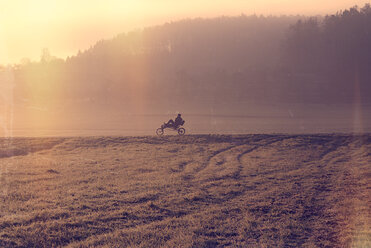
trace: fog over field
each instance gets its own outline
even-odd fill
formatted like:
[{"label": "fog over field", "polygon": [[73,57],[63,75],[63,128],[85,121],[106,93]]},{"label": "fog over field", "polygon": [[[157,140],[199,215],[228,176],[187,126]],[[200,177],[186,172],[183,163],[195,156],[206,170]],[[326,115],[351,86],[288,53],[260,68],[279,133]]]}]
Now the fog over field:
[{"label": "fog over field", "polygon": [[371,136],[329,135],[202,135],[198,136],[135,137],[27,138],[1,139],[0,158],[0,200],[0,247],[46,247],[57,246],[80,247],[302,247],[369,247],[371,234],[371,180]]},{"label": "fog over field", "polygon": [[59,59],[47,48],[42,50],[40,61],[23,60],[18,64],[7,67],[0,67],[0,102],[0,131],[2,136],[99,135],[150,135],[162,123],[180,112],[187,118],[187,124],[193,133],[270,133],[371,132],[371,72],[370,31],[371,5],[359,6],[325,16],[268,16],[246,15],[212,18],[197,18],[171,22],[117,35],[111,39],[101,40],[91,47],[65,59]]}]

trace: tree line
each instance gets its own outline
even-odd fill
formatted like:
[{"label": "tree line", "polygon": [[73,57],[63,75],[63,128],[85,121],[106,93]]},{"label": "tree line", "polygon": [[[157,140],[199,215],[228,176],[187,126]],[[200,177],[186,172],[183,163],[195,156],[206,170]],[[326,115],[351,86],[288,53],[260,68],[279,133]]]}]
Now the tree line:
[{"label": "tree line", "polygon": [[[356,93],[355,90],[360,90],[363,101],[370,103],[369,95],[371,91],[371,49],[369,44],[371,44],[371,7],[367,3],[363,8],[353,7],[348,10],[340,11],[333,15],[329,15],[322,18],[309,18],[305,20],[300,20],[294,25],[290,26],[285,42],[285,63],[289,72],[299,74],[306,74],[313,75],[320,84],[324,92],[323,100],[327,97],[339,102],[351,102]],[[300,87],[300,83],[296,86]]]},{"label": "tree line", "polygon": [[354,99],[355,91],[359,91],[363,102],[370,103],[368,95],[371,91],[370,81],[371,77],[371,8],[368,4],[361,8],[355,7],[324,17],[283,16],[277,17],[250,16],[224,17],[209,19],[190,19],[147,28],[143,30],[120,34],[109,40],[101,40],[88,49],[64,60],[55,58],[45,51],[39,62],[26,62],[17,66],[15,70],[15,96],[21,104],[49,105],[56,108],[89,110],[106,109],[135,110],[145,112],[161,109],[169,105],[192,109],[196,106],[210,106],[214,103],[226,102],[231,106],[244,104],[315,103],[351,103]]}]

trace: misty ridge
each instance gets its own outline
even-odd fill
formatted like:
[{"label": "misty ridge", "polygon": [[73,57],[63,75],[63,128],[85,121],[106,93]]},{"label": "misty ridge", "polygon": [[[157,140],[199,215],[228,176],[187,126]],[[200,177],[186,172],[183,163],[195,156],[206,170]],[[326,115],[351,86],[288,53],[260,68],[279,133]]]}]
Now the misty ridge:
[{"label": "misty ridge", "polygon": [[284,16],[276,17],[251,16],[223,17],[208,19],[189,19],[165,24],[127,33],[120,34],[109,40],[101,40],[88,49],[64,60],[53,57],[48,50],[44,49],[39,62],[22,61],[19,65],[14,66],[14,99],[16,112],[33,111],[46,109],[50,112],[59,112],[90,113],[95,116],[98,112],[113,113],[126,113],[155,114],[180,110],[194,114],[217,113],[243,113],[247,107],[267,105],[274,106],[297,104],[328,104],[352,105],[356,101],[362,105],[370,105],[371,81],[371,8],[369,4],[361,8],[356,7],[323,17]]}]

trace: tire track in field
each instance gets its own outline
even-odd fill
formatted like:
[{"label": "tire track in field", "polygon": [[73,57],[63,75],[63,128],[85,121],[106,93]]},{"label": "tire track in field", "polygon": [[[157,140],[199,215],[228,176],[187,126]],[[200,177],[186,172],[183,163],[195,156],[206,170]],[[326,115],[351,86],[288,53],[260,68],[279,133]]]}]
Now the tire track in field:
[{"label": "tire track in field", "polygon": [[[216,167],[212,169],[203,171],[195,180],[186,182],[193,191],[198,193],[185,201],[183,204],[193,206],[191,212],[187,213],[188,215],[194,213],[194,206],[206,204],[206,205],[213,204],[216,206],[222,205],[228,202],[238,199],[244,199],[248,191],[255,191],[257,186],[255,181],[253,182],[248,180],[244,177],[239,176],[244,165],[241,160],[243,156],[260,148],[264,149],[270,145],[292,137],[283,136],[266,139],[260,144],[242,144],[219,150],[219,152],[214,154],[214,156],[209,156],[208,163],[205,168]],[[226,169],[220,173],[218,176],[218,170],[223,164]],[[219,163],[217,157],[220,156],[224,156],[221,163]],[[232,171],[230,167],[234,167]],[[247,149],[246,146],[250,146]],[[203,179],[202,176],[206,176]]]},{"label": "tire track in field", "polygon": [[243,168],[242,157],[258,149],[262,148],[266,148],[266,147],[275,143],[281,142],[287,139],[289,139],[293,137],[291,136],[284,136],[275,139],[259,146],[259,145],[253,148],[246,150],[238,155],[237,158],[238,164],[238,169],[237,173],[234,177],[237,179],[238,178],[240,178],[241,172]]},{"label": "tire track in field", "polygon": [[[310,163],[314,165],[309,167],[312,172],[310,176],[305,178],[302,178],[300,182],[296,184],[296,193],[300,192],[301,198],[298,202],[302,209],[302,213],[299,217],[300,221],[304,223],[308,228],[312,230],[311,235],[315,239],[314,243],[319,247],[323,246],[324,242],[331,242],[332,246],[337,247],[342,247],[339,237],[339,231],[341,228],[337,211],[334,212],[334,203],[330,196],[338,192],[344,190],[336,185],[336,179],[343,173],[342,168],[333,171],[329,169],[334,166],[330,161],[334,153],[337,157],[346,155],[345,151],[341,151],[341,148],[349,144],[344,140],[339,140],[335,143],[325,143],[322,151],[317,158],[310,161],[304,161],[304,166]],[[307,181],[311,181],[311,186],[305,190],[302,185]],[[292,243],[297,242],[292,238],[285,241]],[[307,237],[303,237],[303,242],[309,238]],[[298,231],[292,230],[290,231],[294,234]],[[321,231],[326,229],[326,232]]]},{"label": "tire track in field", "polygon": [[195,179],[195,175],[199,173],[205,169],[206,168],[207,168],[210,163],[211,160],[217,156],[238,146],[239,146],[238,144],[234,144],[234,145],[226,147],[227,148],[220,149],[214,152],[206,158],[206,160],[199,166],[192,171],[192,173],[187,173],[187,174],[182,176],[182,179],[185,181],[190,181],[193,179]]},{"label": "tire track in field", "polygon": [[[237,158],[240,164],[240,159],[242,155],[243,155],[252,151],[260,147],[263,147],[282,140],[290,138],[293,138],[294,136],[279,135],[279,137],[273,137],[270,135],[258,135],[256,138],[255,135],[253,135],[249,137],[253,140],[247,139],[243,139],[233,143],[233,145],[230,145],[226,147],[213,152],[202,162],[200,166],[196,167],[193,171],[193,172],[183,176],[184,181],[185,180],[189,180],[194,178],[195,174],[199,173],[200,172],[209,166],[210,166],[212,160],[221,155],[229,151],[231,151],[235,149],[249,145],[255,145],[255,147],[249,149],[243,152],[241,156],[239,155],[237,155]],[[255,144],[267,139],[272,139],[271,140],[261,145],[257,144]],[[176,172],[181,172],[185,169],[183,168],[189,163],[187,163],[183,166],[182,166],[181,170]],[[245,142],[250,142],[254,144],[248,144]],[[225,162],[218,164],[220,165],[224,163]],[[226,140],[227,143],[230,140]]]},{"label": "tire track in field", "polygon": [[[273,137],[273,138],[270,136],[262,135],[250,141],[248,140],[243,140],[238,142],[219,150],[215,151],[204,160],[204,162],[200,163],[202,164],[195,169],[194,169],[192,173],[189,173],[183,176],[182,175],[183,180],[187,181],[191,180],[195,178],[195,175],[199,173],[205,169],[210,166],[212,160],[221,155],[235,149],[238,149],[247,145],[246,142],[251,142],[255,144],[260,142],[266,139],[273,139],[273,141],[270,141],[265,144],[262,145],[265,146],[283,139],[287,138],[286,136],[277,138],[278,137]],[[255,147],[251,148],[244,152],[245,153],[251,152],[252,151],[260,147],[260,146],[256,145]],[[226,163],[224,162],[219,165]]]},{"label": "tire track in field", "polygon": [[[331,227],[329,231],[319,237],[316,241],[317,246],[322,246],[321,240],[329,240],[333,243],[334,247],[342,247],[346,246],[357,247],[368,247],[371,243],[371,234],[367,218],[370,219],[370,206],[364,198],[365,189],[365,185],[361,186],[364,179],[361,175],[357,175],[358,169],[366,161],[357,159],[353,160],[351,153],[353,149],[350,147],[354,141],[349,139],[338,139],[337,142],[330,143],[324,151],[319,155],[318,164],[314,166],[317,170],[314,174],[316,180],[310,190],[315,196],[315,201],[305,207],[308,209],[305,217],[310,217],[318,215],[327,220],[327,223],[323,224],[324,228],[328,228],[327,224],[330,223]],[[347,235],[351,243],[343,243]],[[312,212],[313,205],[319,210]],[[314,226],[319,223],[308,223]],[[354,209],[349,214],[348,209]],[[337,200],[332,200],[335,195]],[[330,215],[335,211],[336,215]],[[363,220],[358,219],[361,215]],[[342,182],[338,180],[342,178]]]},{"label": "tire track in field", "polygon": [[[238,191],[232,190],[222,195],[208,195],[209,199],[204,199],[210,203],[217,204],[235,199],[235,198],[244,197],[247,191],[253,190],[257,187],[242,178],[251,177],[249,176],[241,176],[241,172],[244,165],[242,160],[244,156],[250,153],[259,149],[265,149],[269,146],[276,143],[284,141],[284,140],[293,138],[293,136],[285,136],[283,137],[275,138],[268,141],[263,144],[256,145],[237,154],[232,158],[233,162],[226,161],[222,164],[232,165],[234,162],[237,166],[237,170],[233,173],[220,176],[212,176],[198,182],[202,184],[198,186],[204,191],[210,192],[210,189],[214,188],[214,190],[220,186],[217,184],[211,184],[209,183],[218,181],[227,182],[229,179],[232,186],[238,184],[242,187]],[[267,172],[266,171],[259,173],[253,176],[264,176],[260,179],[264,181],[267,176],[273,173],[281,172],[282,168]],[[216,155],[219,155],[223,153],[232,151],[235,149],[240,149],[247,145],[243,144],[244,145],[235,146],[229,149],[225,149],[225,151]],[[327,154],[333,152],[337,150],[337,148],[332,148],[327,150]],[[325,154],[324,152],[317,161],[320,161]],[[296,170],[298,168],[292,168],[292,170]],[[309,163],[314,162],[312,161],[308,161]],[[223,187],[227,186],[224,183]],[[293,148],[287,148],[291,150]],[[219,166],[216,163],[215,166]]]},{"label": "tire track in field", "polygon": [[[291,199],[295,199],[301,194],[305,194],[300,197],[302,202],[296,202],[295,207],[298,203],[303,210],[302,214],[299,216],[303,222],[308,222],[306,226],[310,225],[313,231],[317,228],[320,232],[316,234],[319,242],[316,243],[319,247],[323,245],[322,241],[330,241],[337,245],[336,233],[333,230],[325,233],[321,231],[326,229],[328,223],[335,223],[331,225],[336,225],[336,221],[322,222],[322,225],[319,229],[315,224],[319,222],[312,222],[319,216],[326,216],[325,220],[331,220],[331,216],[326,213],[327,206],[325,197],[326,193],[323,188],[316,186],[321,186],[324,179],[326,184],[330,183],[330,178],[322,177],[326,171],[321,170],[322,168],[318,167],[319,171],[316,172],[316,184],[312,187],[308,189],[303,188],[300,190],[297,188],[294,192],[290,191],[285,191],[277,197],[273,195],[273,201],[265,205],[258,205],[249,208],[250,214],[258,219],[266,218],[270,219],[271,210],[274,209],[276,216],[285,220],[285,218],[293,218],[290,216],[301,209],[291,209]],[[213,196],[213,204],[222,204],[231,200],[244,198],[249,190],[257,190],[248,186],[248,182],[238,177],[234,177],[245,187],[238,191],[232,190],[225,193]],[[302,226],[299,226],[288,229],[288,235],[284,237],[285,246],[292,247],[300,246],[307,241],[309,236],[305,229],[301,230]],[[303,160],[304,164],[318,161],[318,163],[327,163],[326,156],[337,151],[344,144],[337,144],[328,149],[324,149],[323,153],[312,161],[307,161]],[[243,156],[259,148],[265,148],[269,145],[281,141],[277,140],[269,143],[246,150],[238,155],[239,165],[243,166],[241,161]],[[248,234],[254,239],[261,236],[261,230],[256,230],[252,229]],[[261,195],[263,202],[267,200],[264,195]],[[290,185],[293,182],[290,180],[286,182]],[[278,172],[277,169],[268,174]],[[267,183],[264,177],[260,179]],[[298,196],[296,190],[301,192]],[[290,152],[291,147],[285,152]],[[262,190],[258,188],[258,193]],[[302,186],[299,182],[298,187]],[[220,178],[221,180],[226,178]]]},{"label": "tire track in field", "polygon": [[[241,160],[243,156],[256,150],[261,148],[265,148],[270,145],[279,142],[291,137],[282,136],[284,137],[271,137],[262,144],[244,144],[232,146],[227,149],[223,149],[208,158],[208,159],[205,163],[204,169],[208,167],[212,166],[212,160],[218,160],[217,157],[222,156],[221,162],[218,161],[213,165],[219,167],[219,171],[223,164],[225,169],[232,169],[228,166],[232,166],[236,168],[233,173],[230,173],[222,176],[210,177],[206,181],[215,181],[222,180],[230,178],[236,180],[240,180],[240,175],[244,165]],[[260,139],[258,143],[262,141],[264,139]],[[246,150],[246,145],[248,147]]]},{"label": "tire track in field", "polygon": [[[305,177],[298,174],[291,178],[287,178],[282,182],[289,186],[281,188],[285,190],[277,195],[271,195],[272,202],[268,204],[256,207],[250,209],[251,215],[258,219],[261,218],[270,218],[270,213],[273,209],[277,217],[284,219],[296,215],[300,222],[296,227],[288,227],[288,234],[284,239],[285,246],[296,247],[306,243],[309,237],[314,237],[315,242],[317,247],[322,247],[324,243],[331,242],[336,247],[341,247],[338,238],[338,234],[337,230],[339,226],[337,217],[333,215],[331,210],[334,204],[329,196],[329,192],[335,192],[336,186],[333,181],[343,172],[341,170],[329,171],[332,166],[330,163],[331,158],[339,156],[338,153],[344,155],[345,151],[339,151],[339,149],[347,144],[344,140],[339,140],[334,143],[326,143],[322,144],[319,152],[314,148],[311,152],[317,155],[310,160],[303,158],[301,162],[297,163],[293,161],[289,163],[293,165],[286,173],[300,169],[311,173],[305,173]],[[264,176],[260,179],[266,183],[273,182],[275,176],[282,171],[282,167],[277,169],[265,171],[256,175]],[[284,152],[288,154],[294,154],[296,146],[286,148]],[[304,226],[311,230],[309,235]],[[259,230],[251,232],[259,235]],[[310,144],[311,140],[306,139],[305,142]],[[290,189],[291,185],[295,186]]]}]

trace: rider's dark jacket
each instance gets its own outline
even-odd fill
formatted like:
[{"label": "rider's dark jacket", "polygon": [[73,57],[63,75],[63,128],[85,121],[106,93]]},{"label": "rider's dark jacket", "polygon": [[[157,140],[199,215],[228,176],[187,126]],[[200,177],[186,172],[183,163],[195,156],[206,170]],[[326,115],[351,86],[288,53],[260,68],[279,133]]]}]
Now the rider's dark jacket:
[{"label": "rider's dark jacket", "polygon": [[177,116],[175,120],[175,125],[177,126],[182,125],[183,121],[183,119],[179,116]]}]

